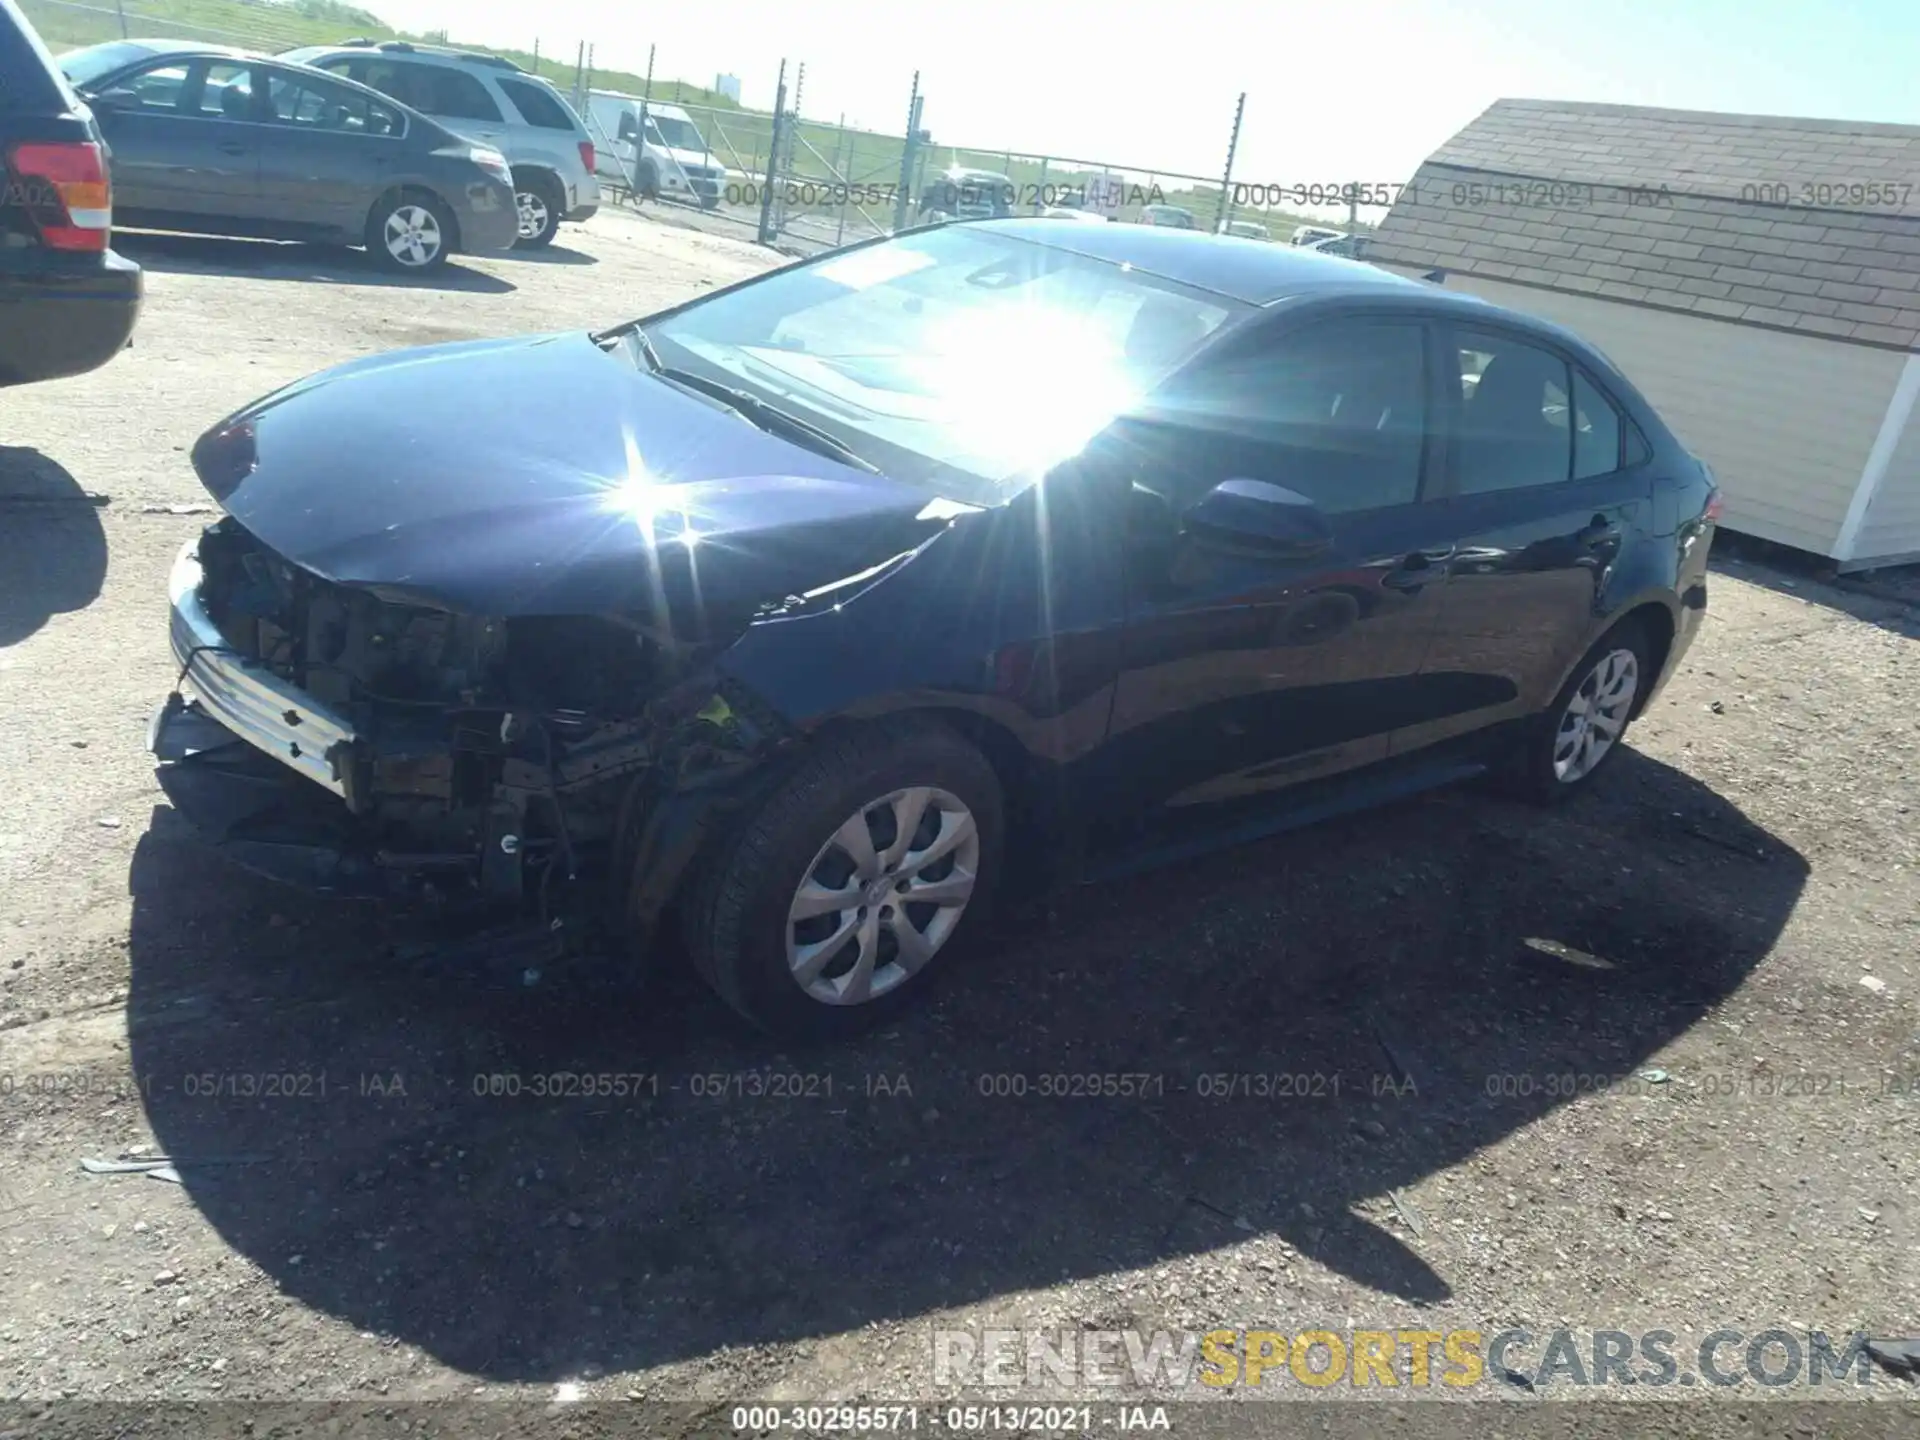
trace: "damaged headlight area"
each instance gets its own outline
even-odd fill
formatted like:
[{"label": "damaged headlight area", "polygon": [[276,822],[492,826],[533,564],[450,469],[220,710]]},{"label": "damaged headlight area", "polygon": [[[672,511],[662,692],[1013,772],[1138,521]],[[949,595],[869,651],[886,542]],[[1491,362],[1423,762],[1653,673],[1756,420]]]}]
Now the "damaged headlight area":
[{"label": "damaged headlight area", "polygon": [[777,723],[715,680],[708,651],[681,645],[618,616],[473,616],[403,601],[388,590],[332,583],[270,551],[232,519],[224,519],[181,553],[172,577],[172,644],[182,681],[155,720],[151,740],[168,797],[195,826],[248,867],[316,889],[368,895],[411,890],[519,904],[543,918],[575,903],[576,882],[600,879],[668,796],[747,768],[776,740]]}]

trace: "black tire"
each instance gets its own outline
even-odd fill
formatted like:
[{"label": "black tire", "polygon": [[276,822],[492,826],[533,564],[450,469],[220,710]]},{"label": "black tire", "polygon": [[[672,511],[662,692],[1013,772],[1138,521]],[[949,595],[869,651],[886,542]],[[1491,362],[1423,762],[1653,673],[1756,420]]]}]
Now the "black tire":
[{"label": "black tire", "polygon": [[[458,246],[457,227],[447,206],[436,196],[421,190],[408,190],[382,196],[370,210],[364,240],[367,252],[375,264],[389,272],[418,275],[431,273],[441,268]],[[390,224],[406,225],[423,239],[421,244],[410,249],[426,258],[412,263],[395,248]],[[427,245],[428,226],[417,219],[422,214],[429,218],[438,243]]]},{"label": "black tire", "polygon": [[[1527,726],[1502,778],[1506,791],[1539,804],[1556,804],[1587,788],[1621,750],[1627,729],[1655,678],[1651,668],[1651,649],[1643,623],[1630,617],[1614,627],[1581,658],[1552,704]],[[1572,702],[1600,676],[1602,666],[1621,651],[1632,657],[1635,678],[1633,694],[1621,705],[1620,729],[1595,762],[1569,780],[1556,762]]]},{"label": "black tire", "polygon": [[[886,1021],[926,992],[932,980],[987,929],[1003,856],[1003,801],[995,773],[981,753],[950,729],[930,721],[909,719],[851,729],[819,739],[817,746],[721,847],[694,888],[685,911],[690,953],[699,972],[728,1004],[756,1027],[787,1040],[826,1040],[849,1036]],[[933,787],[961,803],[973,818],[978,844],[973,890],[950,933],[923,966],[863,1004],[833,1004],[809,994],[788,966],[789,908],[803,879],[821,874],[815,864],[837,830],[855,815],[882,816],[882,798],[911,787]],[[823,917],[830,927],[841,922],[839,915]]]},{"label": "black tire", "polygon": [[522,232],[516,240],[514,248],[528,250],[544,248],[552,243],[561,222],[565,205],[564,193],[557,179],[546,172],[516,169],[513,173],[516,207],[524,215],[530,204],[538,216],[537,228],[530,233]]}]

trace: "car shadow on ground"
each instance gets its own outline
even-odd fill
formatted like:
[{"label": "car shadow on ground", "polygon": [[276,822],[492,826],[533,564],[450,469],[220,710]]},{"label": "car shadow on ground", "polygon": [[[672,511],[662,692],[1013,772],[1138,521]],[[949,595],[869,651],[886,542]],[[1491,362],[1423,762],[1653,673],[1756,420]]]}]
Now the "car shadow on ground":
[{"label": "car shadow on ground", "polygon": [[102,498],[89,495],[65,468],[33,448],[0,446],[0,648],[19,642],[39,630],[53,615],[85,608],[99,593],[107,568],[107,542],[98,511]]},{"label": "car shadow on ground", "polygon": [[[832,1050],[786,1051],[745,1031],[680,972],[644,991],[611,965],[521,981],[450,976],[408,950],[409,927],[377,912],[305,900],[215,863],[164,806],[133,860],[131,1056],[160,1146],[179,1159],[191,1200],[222,1237],[300,1302],[492,1380],[552,1380],[698,1357],[725,1347],[800,1340],[1218,1249],[1264,1231],[1365,1285],[1417,1304],[1452,1294],[1445,1265],[1384,1210],[1389,1192],[1459,1163],[1614,1076],[1629,1084],[1648,1058],[1736,989],[1776,942],[1807,881],[1804,859],[1684,773],[1627,750],[1595,794],[1544,813],[1461,789],[1060,899],[1047,916],[986,946],[921,1010],[884,1032]],[[1076,1323],[1126,1328],[1134,1312],[1119,1299]],[[1458,1247],[1471,1217],[1447,1216]]]},{"label": "car shadow on ground", "polygon": [[459,291],[486,294],[508,294],[519,288],[506,279],[466,266],[456,257],[439,270],[421,276],[381,270],[362,250],[297,242],[153,232],[114,231],[114,247],[147,270],[163,273],[243,275],[250,279]]},{"label": "car shadow on ground", "polygon": [[595,256],[557,244],[550,244],[545,247],[533,249],[516,248],[506,253],[505,258],[520,262],[551,265],[591,266],[600,263]]}]

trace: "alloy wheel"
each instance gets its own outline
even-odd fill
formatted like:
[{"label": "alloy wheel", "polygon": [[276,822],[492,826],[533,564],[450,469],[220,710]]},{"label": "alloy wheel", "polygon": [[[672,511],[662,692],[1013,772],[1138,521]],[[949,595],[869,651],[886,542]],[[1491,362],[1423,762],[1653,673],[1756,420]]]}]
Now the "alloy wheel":
[{"label": "alloy wheel", "polygon": [[897,988],[926,965],[953,934],[974,892],[980,856],[979,829],[969,808],[950,792],[931,787],[910,787],[875,799],[844,821],[818,851],[791,899],[786,928],[786,955],[791,976],[811,998],[832,1005],[863,1005]]},{"label": "alloy wheel", "polygon": [[547,201],[538,192],[531,190],[521,190],[516,193],[516,202],[518,214],[518,236],[522,239],[534,239],[544,233],[549,223],[550,213]]},{"label": "alloy wheel", "polygon": [[1570,785],[1589,775],[1616,743],[1629,720],[1638,689],[1638,660],[1631,649],[1617,647],[1603,655],[1588,673],[1564,708],[1556,731],[1552,759],[1556,780]]},{"label": "alloy wheel", "polygon": [[444,245],[444,238],[439,221],[429,208],[415,204],[405,204],[397,207],[388,217],[383,228],[383,237],[388,251],[397,262],[409,268],[419,268],[432,263],[439,255]]}]

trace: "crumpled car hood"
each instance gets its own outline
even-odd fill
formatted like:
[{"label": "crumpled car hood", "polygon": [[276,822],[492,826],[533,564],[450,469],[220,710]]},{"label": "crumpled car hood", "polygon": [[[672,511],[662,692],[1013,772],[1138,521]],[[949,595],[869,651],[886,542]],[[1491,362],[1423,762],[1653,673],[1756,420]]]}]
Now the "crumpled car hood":
[{"label": "crumpled car hood", "polygon": [[760,604],[813,588],[915,546],[945,523],[920,517],[933,495],[804,450],[655,378],[577,333],[427,347],[350,362],[295,383],[241,410],[201,437],[192,458],[203,483],[233,518],[273,551],[328,580],[375,589],[386,598],[493,616],[643,613],[683,630],[699,614],[736,620]]}]

